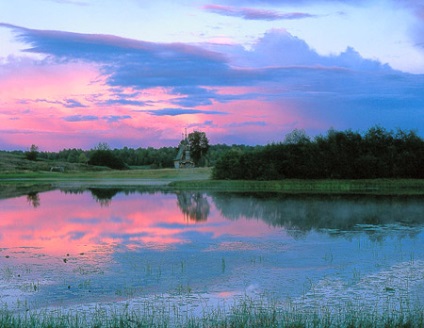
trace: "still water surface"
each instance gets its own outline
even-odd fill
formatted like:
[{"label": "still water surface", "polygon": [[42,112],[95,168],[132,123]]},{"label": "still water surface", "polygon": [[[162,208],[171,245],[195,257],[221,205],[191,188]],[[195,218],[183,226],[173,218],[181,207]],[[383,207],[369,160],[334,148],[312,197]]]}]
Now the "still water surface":
[{"label": "still water surface", "polygon": [[358,303],[373,306],[400,306],[404,304],[424,304],[424,203],[422,197],[292,196],[273,194],[178,192],[144,192],[135,190],[92,188],[87,190],[54,190],[0,201],[0,304],[18,310],[57,307],[93,306],[97,304],[135,303],[157,298],[173,300],[181,306],[206,307],[225,302],[230,303],[241,297],[251,297],[308,307],[318,303],[337,306],[342,303]]}]

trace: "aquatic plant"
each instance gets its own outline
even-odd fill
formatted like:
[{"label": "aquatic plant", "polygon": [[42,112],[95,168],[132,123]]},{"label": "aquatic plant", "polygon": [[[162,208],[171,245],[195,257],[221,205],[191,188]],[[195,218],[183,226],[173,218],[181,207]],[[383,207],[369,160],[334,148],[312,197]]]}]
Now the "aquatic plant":
[{"label": "aquatic plant", "polygon": [[246,297],[230,306],[223,305],[211,308],[202,308],[200,314],[191,313],[182,306],[163,301],[148,301],[142,302],[136,307],[127,303],[120,307],[105,307],[97,305],[94,309],[72,310],[47,309],[14,313],[6,308],[0,309],[0,327],[20,328],[25,327],[98,327],[217,327],[221,328],[230,327],[234,328],[241,327],[341,327],[424,327],[424,312],[422,307],[407,308],[396,311],[388,307],[381,311],[377,308],[371,308],[359,305],[347,304],[336,308],[321,304],[311,308],[302,308],[290,303],[283,306],[277,303],[271,303],[263,300]]}]

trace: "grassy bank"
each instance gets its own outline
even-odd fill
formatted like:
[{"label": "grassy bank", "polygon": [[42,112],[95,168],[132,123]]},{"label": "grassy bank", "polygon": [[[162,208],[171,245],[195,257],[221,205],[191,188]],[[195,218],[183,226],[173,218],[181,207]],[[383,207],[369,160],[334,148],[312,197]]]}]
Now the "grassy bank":
[{"label": "grassy bank", "polygon": [[1,184],[0,182],[0,199],[12,198],[17,197],[24,195],[30,195],[42,192],[45,192],[55,188],[50,184],[39,184],[29,183]]},{"label": "grassy bank", "polygon": [[371,180],[304,180],[289,179],[277,181],[257,181],[235,180],[215,180],[193,181],[173,181],[169,186],[178,190],[210,190],[234,192],[270,192],[293,193],[318,194],[370,194],[393,195],[424,195],[424,180],[381,179]]},{"label": "grassy bank", "polygon": [[388,309],[379,311],[365,307],[349,305],[335,309],[320,305],[308,310],[301,310],[294,307],[280,307],[276,305],[267,305],[247,299],[239,302],[231,307],[221,308],[203,309],[201,315],[196,315],[183,311],[178,307],[161,304],[145,303],[142,307],[130,309],[128,304],[119,309],[102,308],[99,304],[93,312],[85,312],[57,310],[53,312],[45,310],[33,311],[28,311],[24,314],[16,315],[6,310],[0,310],[0,327],[16,328],[27,327],[64,327],[94,327],[98,328],[133,327],[214,327],[218,328],[259,327],[312,327],[316,328],[353,327],[387,328],[394,327],[424,327],[424,315],[422,309],[407,309],[396,311]]},{"label": "grassy bank", "polygon": [[211,168],[198,168],[179,170],[168,168],[170,169],[144,169],[122,170],[103,170],[87,172],[88,171],[77,171],[61,173],[57,172],[41,171],[15,172],[0,172],[0,182],[3,183],[16,181],[29,180],[37,181],[38,180],[49,180],[54,181],[61,180],[65,181],[69,180],[84,179],[157,179],[180,180],[202,180],[209,179],[211,175]]},{"label": "grassy bank", "polygon": [[52,187],[60,187],[64,185],[101,186],[144,186],[149,185],[156,186],[160,185],[162,189],[173,190],[191,190],[214,191],[243,192],[271,192],[317,194],[370,194],[393,195],[424,195],[424,180],[414,179],[384,179],[362,180],[313,180],[291,179],[272,181],[226,180],[210,180],[212,168],[196,168],[192,169],[139,169],[119,171],[115,170],[109,170],[86,172],[75,172],[63,173],[43,171],[14,173],[0,173],[0,187],[10,185],[51,184]]},{"label": "grassy bank", "polygon": [[91,172],[78,172],[62,173],[45,171],[12,173],[0,172],[0,199],[16,197],[33,193],[46,191],[59,188],[78,188],[85,189],[91,187],[100,187],[104,188],[111,187],[133,188],[142,187],[146,189],[152,190],[171,189],[167,186],[170,182],[181,181],[187,181],[188,186],[191,180],[202,181],[210,178],[211,172],[211,168],[195,168],[193,169],[178,170],[172,169],[141,169],[120,171],[116,170],[107,170]]}]

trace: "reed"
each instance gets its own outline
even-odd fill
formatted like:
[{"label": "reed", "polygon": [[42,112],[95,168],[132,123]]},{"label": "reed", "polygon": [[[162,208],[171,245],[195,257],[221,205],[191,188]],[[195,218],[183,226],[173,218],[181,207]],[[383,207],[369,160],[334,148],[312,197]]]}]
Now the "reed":
[{"label": "reed", "polygon": [[305,327],[309,328],[356,327],[384,328],[395,327],[424,327],[424,313],[421,307],[403,309],[396,311],[388,308],[380,310],[358,305],[343,305],[338,308],[334,308],[324,305],[306,309],[297,307],[293,304],[284,306],[277,304],[272,304],[247,297],[231,306],[221,306],[203,309],[201,316],[188,313],[180,307],[164,302],[160,303],[148,301],[137,307],[131,307],[127,304],[120,308],[105,308],[98,306],[92,312],[65,311],[39,310],[16,314],[4,308],[0,311],[0,327],[20,328],[25,327],[89,327],[104,328],[127,327],[214,327],[218,328],[259,327]]},{"label": "reed", "polygon": [[272,192],[291,193],[314,194],[357,194],[402,195],[424,195],[424,180],[410,179],[389,179],[355,180],[314,180],[286,179],[288,180],[268,181],[236,180],[209,180],[187,181],[175,181],[170,183],[169,187],[176,189],[187,190],[207,190],[237,192]]}]

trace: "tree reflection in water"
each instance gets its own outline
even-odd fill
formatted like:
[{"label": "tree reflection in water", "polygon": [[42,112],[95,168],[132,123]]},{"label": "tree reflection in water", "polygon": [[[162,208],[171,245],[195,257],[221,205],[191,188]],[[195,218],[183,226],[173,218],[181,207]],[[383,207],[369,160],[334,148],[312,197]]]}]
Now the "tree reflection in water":
[{"label": "tree reflection in water", "polygon": [[[422,226],[424,222],[424,199],[420,196],[356,196],[292,195],[264,193],[260,194],[250,193],[215,193],[212,197],[214,204],[224,217],[231,220],[237,220],[241,218],[252,219],[259,219],[275,227],[283,227],[294,236],[301,236],[312,230],[345,231],[365,231],[369,234],[379,238],[380,227],[397,224],[406,227]],[[413,234],[420,230],[406,229],[405,233]]]},{"label": "tree reflection in water", "polygon": [[[197,192],[176,192],[178,206],[186,218],[193,221],[198,222],[206,221],[210,212],[210,205],[205,193]],[[106,207],[110,205],[112,201],[112,198],[116,196],[119,192],[124,192],[128,193],[128,190],[121,188],[89,188],[88,190],[90,191],[93,197],[102,207]],[[131,192],[139,192],[142,194],[147,191],[139,190],[131,190]]]},{"label": "tree reflection in water", "polygon": [[116,188],[89,188],[90,191],[93,197],[101,206],[102,207],[107,207],[111,204],[112,198],[118,194],[118,193],[123,190]]},{"label": "tree reflection in water", "polygon": [[35,208],[39,207],[40,205],[40,198],[38,193],[36,192],[32,192],[27,194],[27,199],[28,203],[29,203]]},{"label": "tree reflection in water", "polygon": [[[411,228],[424,225],[424,196],[388,196],[366,195],[292,195],[276,193],[241,193],[185,191],[175,191],[153,190],[140,187],[125,188],[119,187],[112,188],[102,187],[85,189],[77,188],[60,189],[65,193],[83,193],[88,190],[96,201],[103,207],[110,206],[113,198],[119,193],[132,194],[138,193],[142,195],[159,193],[176,195],[178,207],[186,220],[197,222],[203,222],[207,220],[211,210],[210,204],[217,208],[223,217],[230,220],[247,219],[261,220],[273,227],[283,227],[291,235],[297,238],[312,230],[326,230],[332,233],[354,231],[364,231],[378,239],[379,234],[375,227],[380,227],[395,224]],[[37,191],[26,192],[27,201],[35,208],[40,207],[40,197]],[[415,233],[413,229],[407,229],[408,233]]]},{"label": "tree reflection in water", "polygon": [[[2,218],[0,268],[13,271],[0,287],[1,300],[17,305],[18,312],[25,308],[19,304],[34,304],[38,307],[82,303],[81,309],[90,309],[91,305],[123,303],[143,305],[146,299],[159,300],[158,295],[166,295],[182,305],[181,312],[187,309],[185,303],[180,303],[182,297],[198,307],[199,301],[192,295],[198,295],[201,302],[210,299],[210,295],[223,295],[222,301],[229,305],[238,297],[243,295],[259,297],[251,300],[262,302],[262,294],[267,305],[276,300],[311,309],[312,304],[352,304],[363,298],[371,309],[381,305],[380,300],[388,299],[389,306],[406,295],[422,300],[424,269],[424,201],[424,197],[324,196],[211,192],[180,192],[168,189],[158,190],[137,187],[108,189],[102,186],[94,188],[68,188],[45,193],[26,191],[23,197],[0,200],[0,214]],[[22,290],[22,286],[33,286],[36,281],[37,291]],[[26,204],[27,200],[39,209],[34,210]],[[109,204],[109,208],[100,208],[99,204]],[[198,223],[188,225],[184,220]]]},{"label": "tree reflection in water", "polygon": [[191,220],[197,222],[206,221],[208,217],[210,210],[210,205],[207,198],[203,193],[197,192],[178,192],[177,195],[178,205],[181,210],[186,217]]}]

